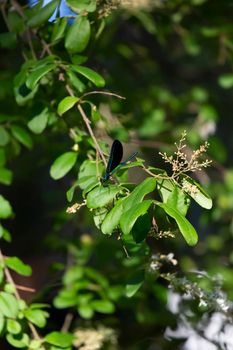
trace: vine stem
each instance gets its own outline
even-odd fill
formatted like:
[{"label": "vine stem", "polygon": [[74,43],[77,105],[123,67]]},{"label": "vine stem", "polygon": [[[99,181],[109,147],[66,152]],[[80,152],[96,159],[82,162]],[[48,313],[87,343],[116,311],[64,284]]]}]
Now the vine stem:
[{"label": "vine stem", "polygon": [[[18,301],[21,300],[20,294],[19,293],[17,289],[17,285],[15,283],[7,266],[4,266],[4,270],[7,282],[13,286],[14,286],[14,292],[15,296]],[[31,331],[34,338],[35,339],[40,341],[41,339],[36,329],[32,323],[28,321],[28,325]],[[4,256],[0,248],[0,260],[4,262]]]}]

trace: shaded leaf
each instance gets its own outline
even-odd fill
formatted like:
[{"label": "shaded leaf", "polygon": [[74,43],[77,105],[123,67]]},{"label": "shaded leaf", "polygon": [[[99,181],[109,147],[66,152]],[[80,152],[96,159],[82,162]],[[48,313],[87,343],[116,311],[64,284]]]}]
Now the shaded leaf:
[{"label": "shaded leaf", "polygon": [[182,234],[186,241],[189,245],[194,245],[198,242],[198,237],[196,232],[194,228],[191,224],[178,210],[174,208],[169,206],[168,204],[156,202],[156,204],[163,208],[165,212],[175,220]]},{"label": "shaded leaf", "polygon": [[134,295],[135,295],[138,290],[139,290],[142,285],[144,281],[144,271],[139,271],[135,273],[128,282],[126,286],[126,295],[129,299],[130,298]]},{"label": "shaded leaf", "polygon": [[60,40],[64,35],[67,24],[67,17],[62,17],[64,18],[57,18],[54,24],[51,40],[53,43]]},{"label": "shaded leaf", "polygon": [[2,125],[1,127],[0,125],[0,146],[4,146],[9,142],[10,138],[9,134]]},{"label": "shaded leaf", "polygon": [[27,24],[30,27],[38,27],[40,26],[48,20],[52,15],[56,9],[59,3],[59,0],[52,0],[46,5],[37,11],[33,15],[28,21]]},{"label": "shaded leaf", "polygon": [[26,86],[31,90],[33,90],[36,86],[40,79],[47,74],[57,66],[54,64],[48,64],[33,70],[30,72],[26,81]]},{"label": "shaded leaf", "polygon": [[16,125],[12,125],[11,128],[12,133],[15,138],[22,144],[26,147],[30,149],[32,148],[33,144],[31,137],[29,134],[25,129],[20,126]]},{"label": "shaded leaf", "polygon": [[65,48],[71,53],[80,53],[84,51],[88,44],[90,39],[91,31],[90,23],[87,17],[85,16],[81,16],[79,15],[74,21],[67,32],[65,40]]}]

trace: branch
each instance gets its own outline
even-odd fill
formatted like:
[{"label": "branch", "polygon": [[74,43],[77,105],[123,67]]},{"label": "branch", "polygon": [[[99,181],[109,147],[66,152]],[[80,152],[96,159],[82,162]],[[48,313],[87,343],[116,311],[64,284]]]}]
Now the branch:
[{"label": "branch", "polygon": [[107,165],[107,163],[102,151],[94,134],[92,129],[90,125],[91,124],[90,120],[89,120],[80,104],[79,103],[77,107],[80,113],[87,128],[89,133],[95,144],[97,150],[105,165],[106,167]]}]

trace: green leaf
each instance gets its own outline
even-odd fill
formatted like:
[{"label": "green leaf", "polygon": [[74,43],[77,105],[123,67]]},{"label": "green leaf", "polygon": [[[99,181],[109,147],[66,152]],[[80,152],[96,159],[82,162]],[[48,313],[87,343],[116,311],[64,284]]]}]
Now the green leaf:
[{"label": "green leaf", "polygon": [[8,334],[7,333],[6,338],[10,345],[11,345],[16,348],[23,348],[28,347],[29,343],[29,336],[25,333],[24,332],[19,340],[18,335],[16,339],[12,334]]},{"label": "green leaf", "polygon": [[159,179],[157,180],[158,186],[158,190],[162,199],[163,202],[166,203],[168,199],[175,187],[172,181],[167,179]]},{"label": "green leaf", "polygon": [[12,133],[15,138],[22,144],[26,147],[30,149],[32,148],[33,144],[31,137],[27,131],[23,128],[17,125],[12,125],[11,128]]},{"label": "green leaf", "polygon": [[19,274],[25,276],[30,276],[32,272],[32,270],[30,266],[26,264],[25,264],[17,257],[7,257],[5,260],[6,265],[11,269],[15,271]]},{"label": "green leaf", "polygon": [[211,209],[212,207],[212,200],[210,197],[199,184],[190,177],[186,175],[183,180],[182,183],[184,185],[188,183],[189,184],[192,186],[195,186],[195,188],[193,191],[189,192],[188,191],[188,195],[194,199],[200,206],[206,209]]},{"label": "green leaf", "polygon": [[71,346],[74,339],[74,337],[72,334],[63,332],[52,332],[48,334],[47,334],[44,339],[47,343],[64,348]]},{"label": "green leaf", "polygon": [[12,171],[5,168],[1,168],[0,166],[0,183],[4,184],[5,185],[10,185],[12,183],[13,173]]},{"label": "green leaf", "polygon": [[92,307],[95,311],[106,314],[110,314],[114,312],[115,311],[115,307],[113,303],[111,301],[107,300],[95,300],[93,301],[90,302],[91,309]]},{"label": "green leaf", "polygon": [[1,148],[0,149],[0,167],[4,166],[6,162],[6,157],[5,150]]},{"label": "green leaf", "polygon": [[105,186],[107,187],[101,186],[99,186],[95,188],[90,192],[88,193],[87,197],[87,201],[86,203],[88,208],[94,208],[92,209],[103,207],[113,200],[116,196],[116,194],[122,189],[118,186]]},{"label": "green leaf", "polygon": [[19,14],[15,11],[11,11],[9,12],[8,13],[8,23],[11,32],[15,32],[19,33],[23,31],[24,29],[24,23],[23,19],[20,14]]},{"label": "green leaf", "polygon": [[13,319],[7,319],[7,327],[6,327],[8,332],[12,334],[19,334],[21,331],[21,327],[20,323]]},{"label": "green leaf", "polygon": [[91,31],[90,23],[87,17],[79,15],[74,21],[72,25],[69,28],[66,35],[65,42],[65,48],[72,54],[76,53],[80,53],[84,51],[88,44],[90,39]]},{"label": "green leaf", "polygon": [[101,231],[105,234],[106,234],[110,235],[117,226],[119,224],[121,216],[122,216],[124,208],[124,204],[123,201],[125,201],[125,198],[120,198],[122,199],[118,200],[116,204],[112,209],[106,216],[101,226]]},{"label": "green leaf", "polygon": [[81,66],[72,66],[73,70],[74,70],[78,73],[82,75],[89,80],[98,87],[103,87],[105,86],[105,82],[104,78],[93,70],[87,67]]},{"label": "green leaf", "polygon": [[135,188],[127,198],[125,199],[124,204],[124,211],[126,211],[136,204],[142,202],[143,198],[144,200],[145,195],[154,191],[156,187],[156,179],[152,177],[148,177],[150,178],[147,178],[137,186]]},{"label": "green leaf", "polygon": [[54,64],[48,64],[31,71],[26,81],[26,87],[27,85],[28,89],[33,90],[36,86],[40,79],[47,74],[57,66]]},{"label": "green leaf", "polygon": [[190,200],[186,193],[176,186],[175,185],[172,192],[169,196],[166,202],[169,206],[178,210],[184,217],[186,214],[190,204]]},{"label": "green leaf", "polygon": [[29,349],[32,350],[43,350],[43,348],[41,346],[41,341],[39,340],[32,340],[29,345]]},{"label": "green leaf", "polygon": [[156,204],[163,208],[165,212],[175,220],[179,228],[179,229],[187,243],[190,245],[194,245],[196,244],[198,240],[198,236],[194,228],[188,220],[176,209],[168,205],[168,204],[156,202]]},{"label": "green leaf", "polygon": [[67,4],[74,12],[79,13],[82,11],[93,12],[96,10],[96,0],[66,0]]},{"label": "green leaf", "polygon": [[130,298],[135,295],[138,290],[139,290],[142,285],[144,281],[144,271],[138,271],[131,277],[126,286],[126,295],[129,299]]},{"label": "green leaf", "polygon": [[75,152],[66,152],[58,157],[53,163],[50,169],[50,176],[54,179],[56,180],[61,178],[67,174],[74,166],[76,162],[78,154]]},{"label": "green leaf", "polygon": [[83,93],[84,92],[86,87],[81,80],[77,77],[75,73],[71,71],[68,71],[67,73],[71,84],[81,93]]},{"label": "green leaf", "polygon": [[48,112],[48,108],[44,108],[41,113],[30,120],[27,125],[28,125],[29,129],[36,134],[38,134],[42,133],[46,126],[48,121],[48,116],[49,116]]},{"label": "green leaf", "polygon": [[5,325],[5,321],[4,317],[2,313],[0,313],[0,336],[3,330]]},{"label": "green leaf", "polygon": [[3,234],[2,238],[7,242],[10,243],[12,239],[11,240],[11,235],[9,231],[7,229],[3,228]]},{"label": "green leaf", "polygon": [[0,313],[9,318],[13,318],[13,319],[17,318],[18,312],[19,311],[18,306],[18,302],[16,298],[11,294],[4,292],[0,292]]},{"label": "green leaf", "polygon": [[27,25],[30,27],[38,27],[42,25],[44,23],[50,18],[56,9],[59,3],[59,0],[52,0],[46,5],[40,9],[28,20]]},{"label": "green leaf", "polygon": [[10,139],[9,134],[2,125],[1,127],[0,125],[0,146],[4,146],[8,143]]},{"label": "green leaf", "polygon": [[3,48],[10,48],[10,49],[15,47],[17,42],[17,37],[16,33],[11,32],[7,32],[5,33],[0,33],[0,47]]},{"label": "green leaf", "polygon": [[219,85],[223,88],[225,89],[229,89],[233,87],[233,75],[232,73],[228,73],[228,74],[221,75],[218,80]]},{"label": "green leaf", "polygon": [[24,314],[27,319],[38,327],[42,328],[45,327],[46,323],[46,316],[49,315],[45,311],[37,309],[33,309],[29,308],[24,311]]},{"label": "green leaf", "polygon": [[146,213],[138,218],[133,226],[132,231],[132,235],[136,243],[140,243],[144,240],[145,240],[151,228],[151,220],[150,216]]},{"label": "green leaf", "polygon": [[60,116],[69,110],[76,104],[79,99],[78,97],[72,96],[68,96],[61,100],[60,102],[58,106],[58,107],[57,111]]},{"label": "green leaf", "polygon": [[51,40],[52,43],[54,43],[60,40],[64,35],[67,24],[67,17],[62,17],[64,18],[57,18],[54,24],[53,29]]},{"label": "green leaf", "polygon": [[77,181],[66,193],[66,197],[69,203],[70,202],[71,202],[73,198],[75,190],[78,186]]},{"label": "green leaf", "polygon": [[95,209],[93,218],[95,225],[99,230],[107,214],[108,210],[106,207],[103,207]]},{"label": "green leaf", "polygon": [[94,313],[94,312],[90,305],[86,304],[82,304],[84,305],[79,305],[78,307],[78,311],[81,317],[85,319],[91,319],[93,317]]},{"label": "green leaf", "polygon": [[75,290],[73,289],[67,289],[59,292],[59,293],[54,299],[54,306],[59,309],[61,309],[74,306],[77,305],[77,294]]},{"label": "green leaf", "polygon": [[9,218],[13,213],[12,208],[8,200],[6,200],[1,194],[0,197],[0,218],[3,219]]},{"label": "green leaf", "polygon": [[142,202],[135,205],[125,212],[124,213],[121,217],[120,221],[120,225],[123,233],[125,234],[129,234],[131,231],[136,221],[139,217],[144,215],[148,210],[153,201],[151,200],[146,200]]},{"label": "green leaf", "polygon": [[[79,171],[78,179],[78,183],[79,187],[83,190],[86,190],[90,185],[95,184],[98,182],[99,182],[97,176],[97,168],[96,161],[86,160],[82,163],[82,164]],[[98,165],[98,170],[101,174],[104,168],[104,167],[101,162]]]}]

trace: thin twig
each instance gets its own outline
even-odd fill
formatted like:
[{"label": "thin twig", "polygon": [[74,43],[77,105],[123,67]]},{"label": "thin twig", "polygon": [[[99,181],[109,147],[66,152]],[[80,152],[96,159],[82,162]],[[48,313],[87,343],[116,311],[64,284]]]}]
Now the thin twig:
[{"label": "thin twig", "polygon": [[15,284],[15,287],[19,290],[20,290],[27,292],[34,293],[37,291],[33,288],[32,288],[20,285]]},{"label": "thin twig", "polygon": [[97,150],[105,165],[106,167],[107,165],[107,163],[102,151],[94,134],[92,129],[90,125],[90,121],[86,115],[83,109],[79,103],[77,106],[77,107],[80,113],[87,128],[89,133],[95,144]]},{"label": "thin twig", "polygon": [[69,329],[72,322],[73,318],[74,317],[72,313],[67,313],[65,317],[65,319],[61,329],[61,332],[67,332]]},{"label": "thin twig", "polygon": [[[96,148],[96,150],[99,154],[103,161],[105,165],[106,167],[107,165],[107,163],[103,153],[100,147],[92,129],[90,125],[90,123],[91,123],[89,119],[86,115],[83,109],[80,104],[79,102],[77,105],[77,107],[89,132],[89,133],[95,144]],[[67,92],[71,95],[69,96],[74,96],[74,94],[72,89],[67,83],[66,86],[65,85]]]},{"label": "thin twig", "polygon": [[3,3],[1,7],[1,11],[3,18],[8,30],[10,31],[10,27],[8,21],[6,13],[5,8],[6,3]]},{"label": "thin twig", "polygon": [[116,97],[120,99],[126,99],[126,98],[115,93],[113,93],[105,91],[90,91],[92,92],[88,92],[82,95],[80,99],[81,100],[85,97],[89,95],[97,94],[101,94],[111,96]]},{"label": "thin twig", "polygon": [[[31,37],[31,33],[29,29],[27,29],[26,32],[28,42],[31,52],[33,59],[37,60],[36,54],[34,49]],[[12,7],[13,7],[25,21],[26,17],[20,5],[17,1],[13,0],[11,0]]]}]

